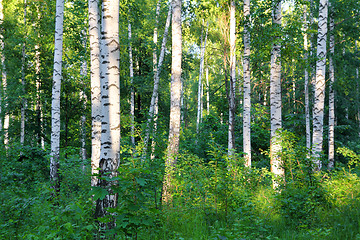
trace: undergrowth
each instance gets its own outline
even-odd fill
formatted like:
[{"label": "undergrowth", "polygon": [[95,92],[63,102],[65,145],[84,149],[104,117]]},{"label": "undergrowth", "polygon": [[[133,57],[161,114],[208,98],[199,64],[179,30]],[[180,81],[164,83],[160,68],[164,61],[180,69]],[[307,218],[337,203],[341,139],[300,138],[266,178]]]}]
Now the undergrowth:
[{"label": "undergrowth", "polygon": [[357,162],[358,156],[350,150],[340,149],[349,158],[349,165],[341,166],[331,172],[323,171],[315,173],[311,170],[312,162],[294,136],[285,132],[282,157],[286,171],[286,179],[276,191],[272,187],[273,176],[267,168],[245,168],[242,157],[235,155],[229,158],[225,149],[211,140],[208,143],[206,159],[185,151],[179,155],[174,184],[172,205],[166,206],[161,205],[161,192],[163,176],[163,159],[159,158],[144,161],[129,148],[122,147],[122,161],[114,190],[119,196],[117,208],[110,210],[116,221],[116,227],[112,230],[104,233],[99,231],[98,224],[101,219],[94,219],[94,204],[96,199],[104,197],[107,192],[100,189],[90,187],[90,162],[81,160],[78,149],[66,149],[60,160],[61,191],[57,195],[53,192],[48,176],[49,157],[47,152],[35,147],[24,147],[14,146],[5,153],[3,149],[0,155],[1,186],[0,199],[0,239],[104,239],[186,239],[331,239],[360,239],[360,179],[358,175]]}]

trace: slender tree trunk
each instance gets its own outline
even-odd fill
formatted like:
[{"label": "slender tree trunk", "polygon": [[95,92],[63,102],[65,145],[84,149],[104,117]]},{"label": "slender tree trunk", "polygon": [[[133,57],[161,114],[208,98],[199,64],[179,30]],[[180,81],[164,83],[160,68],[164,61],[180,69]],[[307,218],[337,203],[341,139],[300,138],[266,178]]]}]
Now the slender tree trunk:
[{"label": "slender tree trunk", "polygon": [[89,14],[89,30],[90,52],[91,57],[90,61],[91,67],[90,74],[91,82],[91,97],[92,119],[92,146],[91,165],[92,173],[91,186],[97,186],[97,177],[93,175],[98,174],[99,163],[100,161],[101,135],[101,121],[102,117],[101,108],[100,76],[100,31],[99,26],[100,22],[99,15],[98,0],[89,0],[88,4]]},{"label": "slender tree trunk", "polygon": [[243,150],[245,154],[245,166],[251,167],[251,87],[250,80],[251,82],[250,61],[250,29],[249,31],[250,23],[250,0],[244,0],[244,15],[245,19],[244,30],[244,49],[243,66],[244,90],[243,125]]},{"label": "slender tree trunk", "polygon": [[[357,89],[358,97],[357,95],[358,101],[358,120],[359,132],[358,134],[360,138],[360,94],[359,90],[360,92],[359,85],[359,69],[357,66],[356,71],[356,75]],[[358,43],[356,39],[355,41],[355,51],[357,55],[358,53]]]},{"label": "slender tree trunk", "polygon": [[328,164],[328,169],[330,170],[334,168],[334,158],[335,154],[334,137],[335,130],[334,132],[335,124],[335,94],[334,90],[335,74],[334,64],[333,60],[335,44],[334,29],[335,23],[334,25],[333,10],[331,9],[330,17],[329,22],[330,20],[330,33],[329,31],[330,37],[330,42],[329,49],[330,47],[329,62],[329,75],[330,79],[329,92],[329,134],[328,138],[329,144],[328,142],[329,147],[328,158],[329,163]]},{"label": "slender tree trunk", "polygon": [[236,57],[235,53],[236,45],[236,28],[235,5],[235,1],[231,1],[230,6],[230,77],[229,100],[229,117],[228,140],[228,155],[231,156],[235,151],[234,147],[235,143],[234,135],[235,109],[235,94],[236,72]]},{"label": "slender tree trunk", "polygon": [[168,13],[165,26],[160,53],[159,60],[156,71],[154,74],[154,86],[150,105],[148,115],[146,130],[144,141],[143,159],[144,158],[146,157],[148,141],[149,141],[150,133],[151,128],[150,125],[152,121],[156,122],[156,119],[153,118],[157,116],[158,110],[158,94],[160,75],[165,54],[167,38],[168,36],[168,31],[171,21],[171,19],[172,7],[170,2],[169,6]]},{"label": "slender tree trunk", "polygon": [[320,155],[322,151],[323,137],[323,125],[324,113],[325,91],[325,81],[326,59],[327,20],[328,14],[328,0],[320,0],[319,10],[319,14],[317,44],[316,78],[313,114],[313,141],[312,151],[314,162],[314,170],[320,171],[322,166]]},{"label": "slender tree trunk", "polygon": [[131,126],[131,138],[132,146],[135,147],[135,95],[133,83],[134,73],[133,66],[133,62],[132,43],[132,35],[131,24],[129,20],[128,22],[128,31],[129,51],[129,65],[130,81],[131,89],[130,106]]},{"label": "slender tree trunk", "polygon": [[0,0],[0,14],[1,32],[0,36],[1,52],[1,68],[2,74],[1,79],[2,77],[2,84],[4,96],[3,99],[5,103],[4,106],[4,112],[5,112],[3,129],[4,131],[4,145],[6,150],[8,149],[9,137],[8,131],[9,127],[10,118],[7,100],[7,76],[5,64],[5,56],[4,52],[5,46],[3,39],[3,35],[2,35],[4,31],[3,26],[2,26],[4,18],[3,11],[3,7],[2,0]]},{"label": "slender tree trunk", "polygon": [[309,84],[308,59],[309,43],[307,30],[308,32],[307,15],[307,5],[304,5],[304,52],[305,50],[304,56],[305,64],[306,62],[304,73],[304,79],[305,83],[304,84],[305,104],[305,109],[306,129],[306,147],[308,152],[308,156],[310,156],[311,139],[310,124],[310,119],[309,92]]},{"label": "slender tree trunk", "polygon": [[[280,33],[282,17],[281,14],[281,0],[276,0],[273,6],[273,25],[277,32],[273,45],[271,53],[271,61],[270,84],[270,98],[271,120],[271,127],[270,158],[271,172],[277,177],[284,177],[284,169],[282,165],[282,161],[280,155],[282,150],[281,143],[281,134],[282,122],[281,91],[281,38]],[[276,179],[273,183],[273,187],[277,189],[279,183]]]},{"label": "slender tree trunk", "polygon": [[206,84],[207,90],[207,115],[211,114],[210,113],[210,93],[209,78],[209,67],[210,66],[206,65],[206,82],[207,86]]},{"label": "slender tree trunk", "polygon": [[[21,116],[21,124],[20,139],[20,143],[22,147],[24,145],[25,137],[25,113],[27,106],[27,101],[25,95],[26,95],[25,88],[25,64],[26,44],[25,42],[27,38],[27,36],[25,36],[22,48],[22,68],[21,70],[22,76],[21,80],[22,84],[22,93],[23,97],[22,97]],[[24,25],[24,29],[26,29],[26,22],[27,6],[27,2],[28,1],[24,0],[24,17],[23,21]]]},{"label": "slender tree trunk", "polygon": [[[154,47],[153,48],[153,64],[154,82],[156,77],[158,69],[157,47],[158,41],[158,32],[159,18],[160,10],[161,0],[157,1],[155,16],[156,14],[156,21],[154,29],[153,38]],[[158,106],[158,94],[156,97],[153,115],[154,115],[153,122],[153,137],[151,141],[151,159],[155,159],[155,153],[154,155],[155,149],[155,140],[154,140],[157,128],[157,124]],[[150,126],[151,125],[147,126],[146,133],[149,133],[150,129],[149,130]],[[149,123],[148,121],[148,125],[151,121],[151,118]],[[145,148],[147,145],[146,143]],[[149,138],[149,136],[146,137]],[[170,23],[170,18],[169,21]]]},{"label": "slender tree trunk", "polygon": [[205,39],[204,40],[202,35],[201,37],[200,54],[200,66],[199,71],[198,90],[198,97],[197,116],[197,121],[196,130],[198,134],[199,132],[199,126],[201,122],[202,114],[202,90],[203,92],[202,83],[202,79],[204,64],[204,57],[206,48],[206,44],[208,31],[208,21],[207,23],[206,31],[205,35]]},{"label": "slender tree trunk", "polygon": [[167,156],[165,164],[165,173],[163,187],[163,194],[162,199],[164,204],[170,203],[172,199],[172,181],[174,169],[176,165],[178,151],[179,151],[180,130],[181,118],[181,88],[182,83],[181,78],[182,42],[181,15],[181,10],[182,0],[172,0],[172,7],[173,11],[172,22],[172,54],[171,87],[171,100],[170,115],[169,138],[169,142],[167,152]]},{"label": "slender tree trunk", "polygon": [[51,179],[54,183],[54,187],[55,191],[59,191],[59,171],[58,173],[59,165],[60,137],[60,93],[61,87],[62,69],[63,29],[64,5],[64,0],[56,0],[56,6],[55,29],[55,40],[54,63],[53,79],[52,94],[52,106],[51,117],[52,121],[51,130],[51,146],[50,169],[50,175]]},{"label": "slender tree trunk", "polygon": [[[87,157],[86,146],[86,117],[85,113],[86,113],[87,98],[84,90],[85,90],[85,81],[87,74],[88,69],[86,60],[87,59],[83,58],[80,71],[82,89],[84,89],[80,91],[80,100],[83,104],[83,110],[80,121],[81,149],[80,153],[83,161],[85,161]],[[86,48],[87,43],[86,38],[87,38],[85,29],[82,32],[82,43],[85,50]],[[83,166],[83,169],[85,169],[85,166]]]},{"label": "slender tree trunk", "polygon": [[[38,43],[35,46],[35,64],[36,84],[36,100],[35,109],[37,121],[37,138],[38,144],[43,148],[41,149],[45,149],[45,144],[43,134],[43,114],[41,104],[41,90],[40,69],[41,65],[40,58],[40,47]],[[38,5],[36,9],[37,13],[37,20],[40,21],[41,19],[41,14],[39,8],[41,7],[39,6]],[[38,29],[37,34],[38,39],[40,39],[40,32]],[[36,27],[34,23],[34,28]]]},{"label": "slender tree trunk", "polygon": [[2,112],[3,90],[4,71],[5,67],[4,66],[4,51],[3,32],[3,28],[2,26],[4,17],[3,14],[3,7],[2,0],[0,0],[0,48],[1,54],[0,52],[1,64],[1,69],[2,75],[0,85],[0,130],[2,133],[3,129]]},{"label": "slender tree trunk", "polygon": [[[120,163],[120,77],[119,64],[120,60],[119,29],[119,0],[102,0],[102,22],[101,61],[101,92],[102,118],[101,137],[100,172],[101,177],[105,176],[110,179],[114,178],[117,174],[117,170]],[[97,199],[95,217],[102,217],[109,214],[108,208],[114,208],[117,203],[117,195],[113,192],[112,187],[116,182],[109,180],[99,179],[99,186],[107,190],[108,192],[104,199]],[[110,229],[114,227],[115,222],[111,220],[108,224],[101,224],[102,229]]]}]

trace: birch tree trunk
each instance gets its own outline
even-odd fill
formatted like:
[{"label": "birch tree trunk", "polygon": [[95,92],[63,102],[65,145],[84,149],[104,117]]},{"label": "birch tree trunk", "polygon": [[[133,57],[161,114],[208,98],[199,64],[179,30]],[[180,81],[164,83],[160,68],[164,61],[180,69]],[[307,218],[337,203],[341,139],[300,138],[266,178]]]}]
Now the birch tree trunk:
[{"label": "birch tree trunk", "polygon": [[208,21],[207,23],[206,31],[205,35],[205,39],[204,40],[202,35],[201,37],[200,54],[200,64],[199,71],[198,90],[198,97],[197,116],[197,121],[196,130],[198,134],[199,132],[199,126],[201,122],[202,114],[202,90],[203,92],[202,83],[202,77],[204,65],[204,57],[206,48],[206,44],[208,31]]},{"label": "birch tree trunk", "polygon": [[207,98],[206,96],[207,102],[207,115],[211,114],[210,113],[210,93],[209,78],[209,67],[210,66],[206,65],[206,81],[207,87],[206,85],[207,89]]},{"label": "birch tree trunk", "polygon": [[[115,177],[120,162],[120,73],[119,68],[120,56],[119,33],[119,0],[102,0],[102,22],[101,61],[101,102],[102,108],[101,145],[100,162],[99,166],[100,170],[99,176],[106,176],[111,179]],[[103,199],[97,199],[95,216],[98,217],[109,215],[108,208],[114,208],[117,203],[117,196],[111,188],[115,184],[114,181],[108,181],[104,179],[99,179],[99,185],[110,193]],[[105,229],[112,229],[115,224],[114,220],[100,226]]]},{"label": "birch tree trunk", "polygon": [[172,58],[171,81],[171,100],[170,115],[169,138],[169,142],[167,152],[167,156],[165,164],[165,173],[163,187],[163,194],[162,199],[164,204],[170,203],[172,199],[172,195],[171,191],[172,185],[173,172],[176,165],[177,156],[179,149],[179,144],[181,117],[181,88],[182,83],[181,78],[182,42],[181,15],[181,10],[182,0],[172,0],[172,7],[173,11],[172,20]]},{"label": "birch tree trunk", "polygon": [[56,6],[55,29],[55,39],[54,62],[53,80],[52,93],[52,99],[51,122],[51,146],[50,169],[50,175],[51,179],[54,183],[54,187],[55,191],[59,191],[60,184],[59,181],[59,171],[58,173],[59,165],[60,137],[60,93],[61,89],[62,67],[63,31],[64,4],[64,0],[56,0]]},{"label": "birch tree trunk", "polygon": [[250,61],[250,29],[249,31],[250,25],[250,0],[244,0],[244,16],[245,20],[244,29],[244,51],[243,66],[244,90],[243,121],[243,150],[245,154],[245,166],[251,167],[251,87],[250,80],[251,82]]},{"label": "birch tree trunk", "polygon": [[135,95],[133,83],[134,73],[133,66],[133,62],[132,43],[132,35],[131,24],[129,20],[128,23],[128,31],[129,51],[129,63],[130,83],[131,87],[130,106],[131,126],[131,138],[132,146],[135,147],[135,124],[134,126],[135,118]]},{"label": "birch tree trunk", "polygon": [[[81,90],[79,96],[80,94],[80,100],[83,104],[83,110],[80,121],[80,130],[81,140],[80,138],[81,144],[81,146],[80,153],[83,161],[84,163],[87,157],[86,148],[86,117],[85,112],[86,114],[87,98],[84,90]],[[85,81],[87,74],[88,69],[87,64],[85,56],[82,60],[82,62],[80,72],[82,89],[85,89]],[[86,31],[82,29],[82,43],[85,50],[86,48],[87,43],[86,38]],[[83,169],[84,171],[85,167],[83,164]]]},{"label": "birch tree trunk", "polygon": [[326,50],[327,28],[328,6],[328,0],[320,0],[319,11],[318,31],[317,42],[317,53],[316,70],[315,91],[313,113],[313,143],[312,150],[314,165],[314,170],[320,171],[322,166],[320,155],[322,151],[323,137],[323,124],[324,112],[325,90],[325,82],[326,60]]},{"label": "birch tree trunk", "polygon": [[231,1],[230,6],[230,77],[229,100],[229,117],[228,140],[228,154],[229,156],[233,155],[234,151],[235,151],[234,147],[235,143],[234,134],[235,109],[235,94],[236,72],[236,58],[235,54],[236,46],[236,29],[235,6],[235,1]]},{"label": "birch tree trunk", "polygon": [[142,157],[145,158],[147,153],[147,147],[150,135],[150,131],[151,129],[150,125],[152,121],[156,122],[154,118],[155,118],[158,112],[158,94],[160,75],[165,54],[167,38],[168,36],[168,32],[171,21],[171,17],[172,9],[171,3],[170,2],[169,7],[163,36],[162,43],[159,57],[159,61],[157,66],[156,71],[154,74],[154,86],[151,100],[148,115],[146,130],[144,141],[144,148]]},{"label": "birch tree trunk", "polygon": [[308,152],[308,156],[310,156],[311,139],[310,124],[310,119],[309,92],[309,82],[308,61],[308,56],[309,46],[308,35],[307,30],[308,32],[307,15],[307,5],[304,5],[304,34],[304,52],[305,50],[304,56],[305,64],[306,62],[304,73],[304,85],[305,105],[305,109],[306,129],[306,147]]},{"label": "birch tree trunk", "polygon": [[[2,0],[0,0],[0,48],[1,54],[0,52],[1,68],[2,75],[0,85],[0,116],[2,116],[2,108],[3,94],[2,96],[3,90],[4,71],[4,51],[3,32],[3,25],[2,27],[4,17],[3,14],[3,7]],[[0,131],[3,131],[3,126],[2,117],[0,117]]]},{"label": "birch tree trunk", "polygon": [[97,178],[93,175],[98,174],[99,163],[100,161],[101,135],[101,121],[102,117],[101,108],[100,76],[100,31],[99,26],[100,22],[99,15],[98,0],[88,0],[89,20],[89,30],[90,52],[91,57],[90,59],[91,71],[90,69],[91,87],[91,98],[92,120],[92,146],[91,165],[92,173],[91,186],[97,186]]},{"label": "birch tree trunk", "polygon": [[[26,43],[27,36],[25,36],[22,48],[22,66],[21,71],[22,75],[21,79],[22,87],[22,93],[23,97],[22,98],[21,114],[21,118],[20,143],[22,147],[24,145],[25,137],[25,111],[27,107],[27,103],[25,95],[26,95],[25,90],[25,65]],[[27,6],[27,2],[28,1],[24,0],[24,17],[23,21],[24,25],[24,29],[26,29],[26,22]]]},{"label": "birch tree trunk", "polygon": [[[356,71],[356,77],[357,87],[358,97],[357,95],[358,101],[358,125],[360,130],[360,100],[359,85],[359,69],[357,66]],[[355,52],[358,52],[358,43],[356,39],[355,42]],[[360,138],[360,132],[359,130],[358,136],[359,135]]]},{"label": "birch tree trunk", "polygon": [[5,45],[3,41],[3,35],[2,35],[4,31],[3,26],[2,26],[4,18],[3,11],[3,7],[2,0],[0,0],[0,16],[1,32],[0,36],[1,52],[1,65],[2,76],[1,76],[4,95],[3,99],[5,103],[4,106],[4,112],[5,112],[3,128],[4,132],[4,144],[6,151],[8,148],[9,138],[8,131],[10,118],[7,100],[7,76],[5,64],[5,55],[4,53]]},{"label": "birch tree trunk", "polygon": [[[271,55],[271,61],[270,84],[270,100],[271,122],[270,158],[271,172],[277,177],[284,177],[284,169],[282,165],[282,161],[280,155],[282,150],[281,143],[281,133],[280,133],[282,126],[281,89],[281,38],[280,33],[282,17],[281,12],[281,0],[275,0],[273,7],[273,25],[277,32],[272,48]],[[279,184],[279,181],[275,180],[273,182],[273,187],[277,188]]]},{"label": "birch tree trunk", "polygon": [[329,59],[329,75],[330,79],[329,92],[329,130],[328,143],[329,147],[328,154],[328,169],[330,170],[334,168],[334,158],[335,154],[334,137],[335,130],[334,132],[335,124],[335,94],[334,90],[335,74],[334,64],[333,60],[335,44],[334,29],[335,24],[334,22],[333,11],[330,6],[331,11],[329,20],[330,22],[330,29],[329,35],[330,33],[329,46],[330,50]]}]

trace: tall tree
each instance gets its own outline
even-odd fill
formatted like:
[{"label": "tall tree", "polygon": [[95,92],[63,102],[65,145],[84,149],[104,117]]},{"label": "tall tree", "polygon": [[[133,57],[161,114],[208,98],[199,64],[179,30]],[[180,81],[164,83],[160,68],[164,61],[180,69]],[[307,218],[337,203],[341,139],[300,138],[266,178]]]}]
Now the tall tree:
[{"label": "tall tree", "polygon": [[[101,137],[101,146],[100,161],[99,165],[100,171],[99,175],[102,177],[106,176],[110,180],[116,176],[116,172],[120,162],[120,77],[119,64],[120,60],[119,29],[119,0],[102,0],[102,19],[101,32],[102,36],[101,47],[101,98],[102,114]],[[112,187],[115,182],[100,178],[98,185],[107,190],[108,194],[102,199],[98,199],[96,205],[96,217],[102,217],[109,214],[108,209],[116,206],[117,202],[117,195],[113,192]],[[114,220],[101,226],[106,229],[114,227]]]},{"label": "tall tree", "polygon": [[2,106],[3,98],[2,90],[4,77],[4,49],[3,32],[3,17],[4,19],[3,10],[3,5],[2,0],[0,0],[0,52],[1,69],[2,75],[0,83],[0,131],[4,130],[3,129],[2,115],[1,114],[3,110]]},{"label": "tall tree", "polygon": [[250,0],[244,0],[244,15],[245,19],[244,30],[244,46],[243,69],[243,76],[244,80],[243,89],[244,93],[243,114],[243,151],[245,154],[245,164],[247,167],[251,167],[251,88],[250,81],[251,77],[250,66],[250,11]]},{"label": "tall tree", "polygon": [[61,88],[62,68],[62,61],[63,39],[63,29],[64,7],[64,0],[56,0],[56,6],[55,29],[55,39],[54,62],[53,78],[52,95],[51,122],[51,147],[50,170],[50,176],[54,183],[54,189],[59,192],[59,171],[58,173],[59,165],[60,137],[60,92]]},{"label": "tall tree", "polygon": [[[94,175],[98,173],[99,164],[100,160],[101,136],[101,102],[100,79],[100,31],[99,27],[100,23],[98,3],[98,0],[89,0],[88,4],[89,16],[89,34],[91,62],[90,70],[91,86],[91,98],[92,120],[92,150],[91,163],[92,175]],[[91,182],[92,187],[97,185],[97,178],[93,176]]]},{"label": "tall tree", "polygon": [[[25,90],[25,69],[26,45],[26,41],[27,35],[26,37],[25,35],[24,41],[22,47],[22,63],[21,71],[22,75],[21,79],[22,87],[22,95],[21,116],[21,121],[20,140],[20,144],[23,145],[24,145],[25,137],[25,114],[27,102],[25,95],[26,95]],[[24,0],[24,9],[23,22],[24,26],[25,34],[26,36],[26,27],[27,2],[28,1]]]},{"label": "tall tree", "polygon": [[230,6],[230,41],[230,76],[229,99],[229,118],[228,141],[228,155],[230,156],[234,153],[235,149],[234,150],[235,140],[234,132],[235,116],[235,94],[236,72],[236,57],[235,53],[236,47],[236,19],[235,15],[236,11],[235,1],[231,1]]},{"label": "tall tree", "polygon": [[200,54],[200,65],[199,69],[198,88],[198,97],[197,116],[197,123],[196,128],[197,134],[199,131],[199,126],[201,121],[202,115],[202,93],[203,89],[202,78],[204,65],[204,61],[206,46],[208,31],[208,21],[207,23],[206,31],[205,35],[205,39],[203,39],[203,34],[201,35]]},{"label": "tall tree", "polygon": [[[273,44],[271,52],[271,60],[270,83],[270,100],[271,122],[270,158],[271,164],[271,172],[276,176],[284,176],[284,169],[282,165],[282,161],[280,155],[282,150],[281,143],[281,136],[280,132],[282,127],[282,121],[281,90],[281,34],[280,36],[282,18],[281,9],[281,0],[275,0],[273,6],[272,19],[273,17],[273,25],[276,33]],[[275,180],[273,183],[275,189],[278,185],[278,181]]]},{"label": "tall tree", "polygon": [[4,132],[4,144],[6,149],[8,148],[9,138],[8,130],[9,126],[10,118],[8,106],[7,95],[7,75],[5,63],[5,56],[4,52],[5,48],[5,44],[3,38],[4,27],[3,26],[4,18],[3,9],[3,5],[2,0],[1,0],[0,5],[0,16],[1,32],[0,36],[1,50],[1,68],[2,76],[1,76],[3,92],[5,97],[3,97],[3,101],[5,102],[3,112],[5,112],[3,128]]},{"label": "tall tree", "polygon": [[329,147],[328,152],[328,169],[332,169],[334,166],[334,162],[335,148],[334,144],[335,122],[335,93],[334,91],[335,75],[334,60],[333,60],[335,48],[334,25],[335,27],[333,12],[333,10],[330,4],[330,14],[329,18],[330,24],[329,35],[330,33],[329,42],[330,53],[329,56],[329,75],[330,79],[329,92],[329,130],[328,143]]},{"label": "tall tree", "polygon": [[[88,67],[87,66],[87,62],[85,57],[82,58],[80,72],[82,90],[80,92],[80,102],[83,102],[82,106],[83,112],[81,113],[80,126],[80,144],[81,142],[80,152],[82,160],[86,160],[87,156],[86,147],[86,114],[87,98],[85,92],[86,87],[85,82],[85,80],[87,76]],[[81,38],[82,44],[84,49],[86,49],[87,41],[86,30],[82,30],[81,33]]]},{"label": "tall tree", "polygon": [[305,50],[304,57],[305,62],[304,79],[304,85],[305,105],[305,109],[306,129],[306,147],[308,151],[310,151],[311,143],[310,119],[310,115],[309,96],[309,80],[308,59],[309,61],[308,54],[309,46],[308,35],[307,30],[308,32],[308,25],[307,20],[308,22],[307,11],[307,6],[305,3],[304,8],[304,13],[303,17],[304,23],[304,52]]},{"label": "tall tree", "polygon": [[170,203],[172,198],[171,191],[172,186],[171,184],[173,176],[173,172],[176,165],[178,151],[179,151],[180,130],[181,116],[181,92],[182,86],[181,77],[182,67],[181,69],[182,53],[182,39],[181,16],[181,10],[182,0],[172,0],[172,7],[173,11],[172,18],[172,57],[171,80],[171,96],[170,117],[169,136],[167,154],[165,165],[165,173],[163,187],[163,193],[162,199],[165,204]]},{"label": "tall tree", "polygon": [[324,113],[325,91],[325,82],[326,60],[326,51],[327,29],[328,7],[328,0],[320,0],[319,5],[319,10],[317,44],[317,53],[316,70],[315,91],[313,111],[313,141],[312,151],[314,162],[314,169],[318,171],[321,170],[322,164],[320,158],[320,153],[322,152],[323,136],[323,125]]},{"label": "tall tree", "polygon": [[[171,22],[172,5],[170,2],[169,7],[163,37],[160,52],[159,59],[157,64],[156,71],[154,68],[154,82],[153,91],[149,108],[148,115],[146,130],[144,140],[144,144],[143,159],[146,155],[147,151],[147,147],[150,135],[151,126],[150,125],[153,120],[154,124],[154,133],[156,130],[156,116],[158,112],[158,94],[159,89],[160,75],[162,68],[162,66],[164,59],[168,34],[168,32]],[[155,39],[154,43],[157,42],[157,38],[153,38]],[[154,31],[154,37],[155,35],[155,29]],[[157,29],[155,26],[156,31],[157,33]]]},{"label": "tall tree", "polygon": [[133,61],[132,42],[132,32],[130,20],[128,20],[128,31],[129,51],[129,65],[130,83],[131,87],[130,100],[130,104],[131,128],[131,141],[134,148],[135,146],[135,93],[133,83],[134,74],[133,65]]}]

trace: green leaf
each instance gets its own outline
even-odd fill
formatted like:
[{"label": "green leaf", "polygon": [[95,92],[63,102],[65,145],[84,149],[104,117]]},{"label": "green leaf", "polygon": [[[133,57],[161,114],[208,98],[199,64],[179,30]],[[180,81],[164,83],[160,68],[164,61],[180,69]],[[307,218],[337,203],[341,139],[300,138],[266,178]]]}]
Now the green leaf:
[{"label": "green leaf", "polygon": [[145,186],[146,182],[146,180],[142,178],[136,178],[137,183],[141,186]]},{"label": "green leaf", "polygon": [[108,196],[108,192],[107,190],[100,187],[93,187],[91,191],[90,190],[90,194],[94,196],[94,199],[95,201],[99,199],[102,200],[104,199],[107,194]]}]

